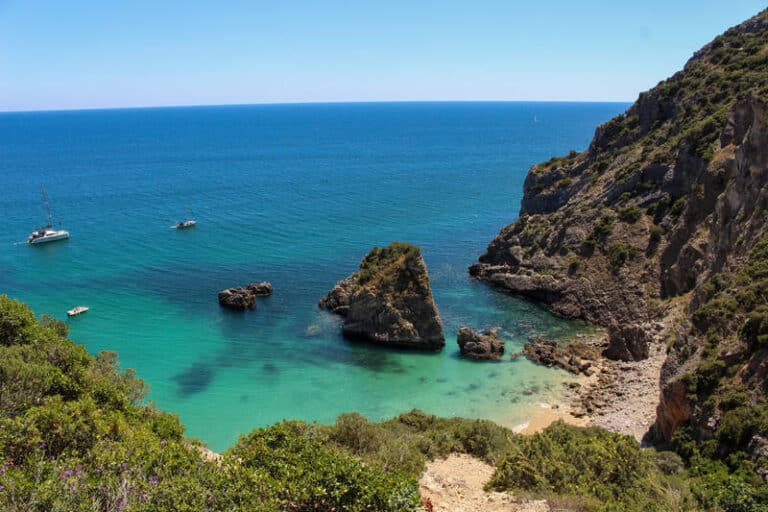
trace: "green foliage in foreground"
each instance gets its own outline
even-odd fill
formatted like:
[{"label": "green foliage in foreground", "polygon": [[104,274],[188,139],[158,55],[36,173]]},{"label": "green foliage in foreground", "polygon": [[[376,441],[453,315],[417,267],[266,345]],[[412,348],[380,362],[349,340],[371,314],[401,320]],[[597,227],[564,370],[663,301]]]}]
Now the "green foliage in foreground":
[{"label": "green foliage in foreground", "polygon": [[183,428],[176,417],[141,404],[146,389],[131,371],[119,372],[114,354],[104,353],[95,358],[60,334],[66,333],[61,324],[49,319],[42,326],[27,307],[0,295],[0,509],[5,512],[54,511],[274,511],[335,510],[366,511],[413,511],[419,502],[414,478],[395,473],[386,473],[329,444],[325,444],[286,423],[258,430],[241,440],[219,463],[203,458],[193,441],[183,437]]},{"label": "green foliage in foreground", "polygon": [[[404,470],[416,475],[422,471],[426,459],[443,456],[453,452],[470,453],[495,466],[496,471],[488,485],[494,490],[511,491],[538,498],[547,498],[553,506],[579,511],[669,511],[698,510],[685,480],[677,473],[683,466],[676,454],[643,450],[633,438],[615,434],[596,428],[580,428],[557,422],[538,434],[522,437],[489,421],[461,419],[442,419],[415,410],[392,420],[377,424],[368,422],[358,414],[341,415],[334,426],[320,428],[330,441],[355,453],[371,464],[383,466],[393,471]],[[665,466],[655,459],[674,461]]]},{"label": "green foliage in foreground", "polygon": [[688,470],[674,453],[643,450],[633,439],[594,428],[584,429],[557,423],[538,434],[523,437],[486,420],[443,419],[416,411],[379,423],[371,423],[358,414],[344,414],[331,426],[288,421],[250,432],[218,460],[201,455],[200,445],[184,436],[178,418],[143,404],[145,385],[130,371],[119,371],[114,353],[102,353],[96,358],[64,337],[66,325],[48,318],[41,324],[27,307],[0,295],[0,510],[11,512],[32,511],[335,511],[376,512],[419,510],[417,479],[428,460],[455,452],[470,453],[497,467],[489,487],[548,499],[554,507],[577,511],[762,511],[768,493],[742,465],[739,474],[705,454],[705,448],[689,439]]}]

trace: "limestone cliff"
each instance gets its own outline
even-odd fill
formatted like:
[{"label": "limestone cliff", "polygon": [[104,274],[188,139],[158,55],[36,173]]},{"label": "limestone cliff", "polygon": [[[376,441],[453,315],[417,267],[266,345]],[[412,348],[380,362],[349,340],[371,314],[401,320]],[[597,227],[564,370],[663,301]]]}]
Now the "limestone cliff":
[{"label": "limestone cliff", "polygon": [[374,248],[362,261],[358,272],[339,282],[320,302],[319,306],[344,317],[343,333],[348,337],[363,339],[377,344],[435,350],[443,347],[445,343],[442,323],[430,289],[428,272],[419,248],[409,244],[395,242],[384,248]]},{"label": "limestone cliff", "polygon": [[[734,320],[718,325],[726,331],[714,332],[692,323],[696,312],[723,293],[736,295],[736,285],[721,276],[740,276],[750,254],[768,231],[768,10],[731,29],[697,52],[681,71],[640,96],[627,112],[598,127],[589,149],[531,167],[525,183],[520,218],[502,230],[469,273],[510,292],[542,302],[558,314],[636,333],[664,315],[667,299],[688,300],[687,318],[679,319],[662,377],[662,395],[656,430],[657,438],[669,439],[677,427],[693,425],[697,438],[718,434],[724,408],[717,399],[703,404],[728,386],[745,394],[739,398],[749,407],[765,402],[767,355],[744,339],[739,330],[755,307],[739,303],[728,312]],[[691,386],[704,364],[718,367],[708,388]],[[768,437],[759,424],[730,447],[742,447],[754,437]],[[728,353],[741,344],[740,356]]]}]

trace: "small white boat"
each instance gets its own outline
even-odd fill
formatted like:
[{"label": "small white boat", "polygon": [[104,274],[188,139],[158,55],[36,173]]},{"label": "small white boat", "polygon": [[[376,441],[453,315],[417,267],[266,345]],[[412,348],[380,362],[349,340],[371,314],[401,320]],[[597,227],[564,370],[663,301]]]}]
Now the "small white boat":
[{"label": "small white boat", "polygon": [[78,306],[67,311],[67,315],[71,317],[71,316],[75,316],[79,315],[88,311],[90,309],[86,306]]},{"label": "small white boat", "polygon": [[195,226],[197,221],[190,218],[190,212],[188,207],[184,208],[186,209],[184,220],[177,223],[170,227],[177,229],[185,229],[190,228]]},{"label": "small white boat", "polygon": [[173,226],[172,227],[176,229],[184,229],[188,228],[193,227],[196,225],[196,221],[191,219],[186,219],[188,220],[181,221]]},{"label": "small white boat", "polygon": [[71,236],[67,230],[56,230],[53,226],[53,217],[49,205],[48,198],[42,183],[41,184],[41,192],[45,209],[47,214],[48,224],[45,226],[37,229],[30,234],[27,241],[30,244],[38,244],[67,239]]}]

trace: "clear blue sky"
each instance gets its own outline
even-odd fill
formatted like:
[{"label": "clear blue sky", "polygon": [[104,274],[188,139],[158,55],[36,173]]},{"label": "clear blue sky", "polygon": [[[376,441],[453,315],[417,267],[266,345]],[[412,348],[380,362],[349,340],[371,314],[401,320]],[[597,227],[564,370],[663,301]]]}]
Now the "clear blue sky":
[{"label": "clear blue sky", "polygon": [[317,101],[455,100],[634,100],[638,94],[679,69],[693,52],[721,32],[765,8],[764,2],[748,0],[647,0],[640,2],[578,0],[399,1],[222,0],[205,2],[190,0],[0,0],[0,110],[37,110],[106,107]]}]

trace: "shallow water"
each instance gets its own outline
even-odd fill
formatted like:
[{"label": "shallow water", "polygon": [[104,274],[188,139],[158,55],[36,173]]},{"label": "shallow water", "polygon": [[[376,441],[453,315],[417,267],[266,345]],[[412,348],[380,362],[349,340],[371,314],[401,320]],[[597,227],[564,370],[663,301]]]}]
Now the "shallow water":
[{"label": "shallow water", "polygon": [[[0,217],[4,219],[0,240],[0,291],[30,304],[36,311],[64,318],[66,309],[85,303],[92,311],[70,320],[71,336],[91,351],[116,350],[124,367],[135,368],[151,385],[150,397],[159,407],[179,413],[190,434],[221,450],[254,427],[289,418],[330,422],[341,412],[355,410],[378,420],[416,407],[436,414],[486,417],[510,425],[523,422],[537,404],[557,398],[566,375],[522,360],[475,364],[458,358],[454,334],[459,325],[500,327],[514,353],[530,335],[567,338],[585,327],[555,318],[538,307],[490,289],[468,278],[466,270],[501,227],[516,218],[525,174],[530,164],[587,145],[597,124],[624,110],[627,104],[499,103],[395,103],[219,107],[0,114]],[[414,353],[349,343],[339,335],[339,319],[317,309],[316,303],[336,281],[350,274],[370,247],[394,240],[405,240],[422,246],[448,339],[440,354]],[[258,280],[273,282],[275,295],[258,301],[257,310],[241,314],[221,310],[215,296],[219,289]],[[45,219],[39,195],[39,180],[44,180],[56,218],[73,234],[71,240],[38,247],[16,244]],[[190,207],[199,225],[183,232],[168,228]]]}]

